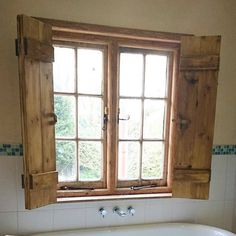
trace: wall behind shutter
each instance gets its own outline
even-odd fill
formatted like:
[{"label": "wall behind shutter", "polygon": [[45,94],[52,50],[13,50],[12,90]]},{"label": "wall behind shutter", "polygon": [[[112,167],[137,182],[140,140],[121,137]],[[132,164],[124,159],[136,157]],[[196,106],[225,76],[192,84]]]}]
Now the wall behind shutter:
[{"label": "wall behind shutter", "polygon": [[209,196],[209,192],[211,169],[211,163],[215,114],[217,83],[219,65],[220,43],[221,38],[218,36],[196,37],[192,36],[183,36],[181,42],[180,71],[176,86],[177,100],[175,117],[173,117],[172,127],[175,139],[174,142],[174,150],[173,191],[173,197],[182,197],[198,199],[207,199]]},{"label": "wall behind shutter", "polygon": [[25,201],[26,209],[32,209],[52,203],[56,202],[56,195],[57,177],[55,151],[55,138],[54,132],[55,116],[53,112],[53,80],[52,63],[54,59],[54,51],[52,45],[52,31],[51,27],[33,18],[22,15],[17,17],[18,29],[17,49],[18,53],[19,68],[20,88],[21,111],[22,119],[22,127],[24,151],[24,173]]}]

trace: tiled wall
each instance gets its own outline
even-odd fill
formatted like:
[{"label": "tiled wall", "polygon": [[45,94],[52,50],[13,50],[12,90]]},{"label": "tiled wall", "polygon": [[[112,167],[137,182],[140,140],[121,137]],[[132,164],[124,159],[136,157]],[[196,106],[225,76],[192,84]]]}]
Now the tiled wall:
[{"label": "tiled wall", "polygon": [[[56,204],[30,211],[24,209],[24,196],[20,181],[20,176],[22,172],[22,157],[17,156],[13,157],[5,156],[0,156],[0,187],[1,191],[0,198],[0,233],[17,234],[66,229],[116,225],[145,223],[158,222],[176,222],[183,221],[199,223],[216,226],[230,230],[233,228],[234,203],[236,202],[236,155],[214,155],[212,161],[212,180],[209,200],[166,199],[109,201],[80,203]],[[112,208],[117,205],[123,208],[132,205],[136,210],[135,216],[127,218],[120,218],[112,213]],[[98,213],[98,209],[103,205],[109,212],[109,216],[103,219]]]}]

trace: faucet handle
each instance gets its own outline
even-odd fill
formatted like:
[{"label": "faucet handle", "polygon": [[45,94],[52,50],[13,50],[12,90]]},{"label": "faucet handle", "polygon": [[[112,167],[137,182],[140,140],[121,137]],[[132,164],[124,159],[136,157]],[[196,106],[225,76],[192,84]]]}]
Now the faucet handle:
[{"label": "faucet handle", "polygon": [[103,207],[99,209],[99,213],[103,218],[108,214],[107,209],[106,211]]},{"label": "faucet handle", "polygon": [[128,214],[133,216],[135,213],[135,209],[131,206],[129,207],[128,207],[127,211],[128,209]]}]

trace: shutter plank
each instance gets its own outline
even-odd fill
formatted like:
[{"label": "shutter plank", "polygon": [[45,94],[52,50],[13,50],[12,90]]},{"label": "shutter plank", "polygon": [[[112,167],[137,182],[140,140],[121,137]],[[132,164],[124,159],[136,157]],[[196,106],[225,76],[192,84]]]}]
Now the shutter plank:
[{"label": "shutter plank", "polygon": [[47,62],[53,62],[54,60],[54,48],[50,45],[43,43],[40,42],[40,41],[28,38],[24,38],[24,42],[26,49],[25,53],[27,58],[31,59],[36,60]]},{"label": "shutter plank", "polygon": [[53,103],[54,100],[53,95],[53,72],[52,68],[51,63],[40,63],[40,76],[41,97],[43,98],[43,102],[41,104],[41,109],[42,127],[42,131],[44,139],[42,140],[43,144],[44,147],[48,147],[43,149],[43,166],[44,170],[48,171],[57,169],[56,168],[56,164],[55,159],[51,158],[51,157],[55,156],[55,135],[53,123],[54,114],[53,112],[54,108]]},{"label": "shutter plank", "polygon": [[28,167],[31,171],[31,173],[39,173],[42,168],[42,140],[41,113],[40,109],[41,105],[40,82],[37,78],[40,73],[38,63],[34,61],[30,60],[25,60],[25,73],[24,80],[25,90],[25,94],[22,94],[25,107],[25,111],[23,115],[25,122],[25,130],[24,134],[26,138],[24,145],[26,154],[29,159],[26,163],[28,163]]},{"label": "shutter plank", "polygon": [[58,172],[53,171],[51,172],[36,174],[32,174],[30,178],[31,178],[31,187],[34,191],[49,190],[50,190],[53,185],[54,182],[57,181],[58,176],[57,173]]},{"label": "shutter plank", "polygon": [[32,209],[52,203],[56,202],[56,196],[57,178],[55,154],[55,142],[53,120],[53,82],[52,63],[53,59],[52,34],[51,26],[45,24],[33,18],[22,15],[17,17],[18,23],[18,40],[20,47],[18,60],[19,64],[20,91],[21,107],[22,127],[24,151],[25,200],[25,205],[27,209]]},{"label": "shutter plank", "polygon": [[205,56],[196,56],[186,57],[182,57],[180,67],[181,70],[191,70],[189,71],[196,70],[218,70],[219,68],[219,56],[217,55],[207,55]]},{"label": "shutter plank", "polygon": [[180,197],[200,199],[206,199],[209,197],[210,175],[212,151],[215,113],[217,85],[219,63],[220,41],[220,36],[201,37],[187,36],[182,38],[181,43],[180,73],[179,74],[177,94],[176,116],[173,120],[174,124],[172,127],[175,139],[173,146],[174,166],[172,192],[174,197]]},{"label": "shutter plank", "polygon": [[182,169],[175,169],[174,172],[174,180],[177,181],[184,181],[188,182],[191,181],[191,183],[209,183],[210,179],[210,170],[196,170],[188,169],[190,170]]}]

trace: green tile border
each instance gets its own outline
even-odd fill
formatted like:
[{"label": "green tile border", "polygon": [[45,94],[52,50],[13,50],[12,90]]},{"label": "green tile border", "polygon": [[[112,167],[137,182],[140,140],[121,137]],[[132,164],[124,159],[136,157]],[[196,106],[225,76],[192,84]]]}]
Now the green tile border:
[{"label": "green tile border", "polygon": [[236,153],[236,145],[214,145],[213,148],[212,154],[215,155],[235,155]]},{"label": "green tile border", "polygon": [[[23,145],[21,144],[0,144],[0,156],[23,156]],[[215,155],[236,155],[236,145],[214,145],[213,147],[212,154]]]},{"label": "green tile border", "polygon": [[0,144],[0,156],[23,156],[23,145],[21,144]]}]

